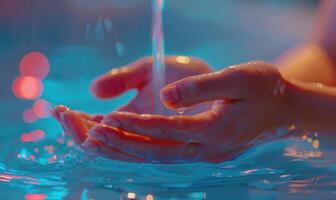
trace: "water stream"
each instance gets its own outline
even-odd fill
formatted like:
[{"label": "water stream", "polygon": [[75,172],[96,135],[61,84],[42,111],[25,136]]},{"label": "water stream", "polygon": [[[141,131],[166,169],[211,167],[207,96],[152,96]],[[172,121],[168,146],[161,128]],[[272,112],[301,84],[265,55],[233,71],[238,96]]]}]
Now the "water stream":
[{"label": "water stream", "polygon": [[155,98],[155,113],[160,114],[161,112],[162,114],[164,109],[160,101],[159,95],[155,95],[155,94],[159,94],[160,89],[165,85],[165,74],[164,51],[164,43],[163,20],[164,0],[152,0],[153,13],[152,32],[152,43],[153,65],[153,70],[152,74],[153,86],[153,90]]}]

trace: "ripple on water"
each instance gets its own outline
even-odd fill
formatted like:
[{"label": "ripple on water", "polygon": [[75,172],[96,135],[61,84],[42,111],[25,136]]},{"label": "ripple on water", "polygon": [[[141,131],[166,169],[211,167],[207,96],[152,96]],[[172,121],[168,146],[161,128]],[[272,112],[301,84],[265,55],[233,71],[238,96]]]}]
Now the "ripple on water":
[{"label": "ripple on water", "polygon": [[[307,142],[296,139],[281,140],[263,144],[251,149],[236,159],[216,165],[201,163],[170,165],[144,164],[135,164],[113,161],[87,154],[74,145],[68,146],[68,139],[64,138],[64,142],[42,141],[32,144],[25,144],[18,146],[12,154],[22,154],[21,157],[15,157],[5,163],[0,163],[0,191],[3,184],[19,190],[30,191],[38,191],[47,190],[58,191],[57,195],[66,196],[77,187],[88,190],[100,188],[126,195],[128,191],[143,192],[144,197],[149,194],[160,194],[168,190],[176,189],[183,190],[194,188],[229,187],[242,187],[267,191],[277,190],[297,193],[318,190],[328,190],[333,191],[336,179],[335,151],[328,149],[315,149]],[[301,156],[313,152],[322,152],[320,157]],[[58,156],[56,160],[51,159],[54,155]],[[34,154],[34,160],[29,156]],[[34,151],[37,147],[40,151]],[[202,192],[194,195],[201,195]],[[87,197],[87,194],[80,193]]]}]

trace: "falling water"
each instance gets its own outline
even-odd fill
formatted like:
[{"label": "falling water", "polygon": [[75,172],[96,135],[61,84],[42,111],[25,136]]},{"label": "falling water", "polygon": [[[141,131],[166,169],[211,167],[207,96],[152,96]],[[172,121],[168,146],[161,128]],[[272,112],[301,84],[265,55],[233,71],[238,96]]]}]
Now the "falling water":
[{"label": "falling water", "polygon": [[162,15],[163,15],[164,0],[152,0],[153,13],[152,32],[152,43],[153,65],[153,71],[152,75],[153,85],[153,89],[155,100],[155,113],[163,113],[164,108],[160,102],[159,93],[160,89],[164,87],[165,83],[165,74],[164,51],[164,44],[163,23],[163,19]]}]

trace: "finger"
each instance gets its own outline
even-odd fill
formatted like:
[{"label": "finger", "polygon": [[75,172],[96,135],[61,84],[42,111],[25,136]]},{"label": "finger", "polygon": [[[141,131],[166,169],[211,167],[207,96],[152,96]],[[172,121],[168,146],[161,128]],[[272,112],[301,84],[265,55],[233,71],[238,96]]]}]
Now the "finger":
[{"label": "finger", "polygon": [[198,115],[190,116],[168,116],[170,117],[159,115],[141,115],[133,113],[121,112],[114,112],[110,114],[103,119],[102,123],[114,127],[119,128],[128,132],[136,133],[141,135],[150,137],[162,140],[173,140],[185,142],[200,142],[204,141],[204,130],[212,124],[216,116],[215,111],[208,111]]},{"label": "finger", "polygon": [[65,132],[73,138],[76,143],[80,144],[85,141],[89,128],[93,126],[94,125],[93,122],[88,122],[77,115],[75,112],[68,110],[69,111],[62,112],[60,115],[60,121]]},{"label": "finger", "polygon": [[144,159],[125,153],[116,148],[112,147],[109,146],[102,142],[94,140],[90,138],[87,138],[83,144],[82,146],[87,150],[100,155],[101,156],[114,160],[122,161],[127,162],[144,163],[145,161]]},{"label": "finger", "polygon": [[51,111],[52,116],[58,121],[60,122],[60,114],[68,110],[69,110],[69,108],[63,105],[58,105],[60,106],[57,106],[53,109]]},{"label": "finger", "polygon": [[91,86],[91,90],[95,96],[104,99],[113,97],[117,96],[130,89],[138,89],[142,87],[150,80],[151,72],[152,59],[146,58],[147,59],[142,59],[122,68],[114,68],[109,72],[94,80]]},{"label": "finger", "polygon": [[124,106],[123,106],[118,109],[118,111],[125,112],[127,112],[140,113],[140,109],[135,106],[133,105],[135,104],[128,104]]},{"label": "finger", "polygon": [[156,162],[173,163],[181,161],[195,161],[200,159],[202,145],[194,143],[186,143],[171,141],[160,141],[148,138],[149,139],[142,139],[133,134],[124,132],[117,129],[102,125],[98,125],[90,130],[89,137],[105,143],[109,146],[119,149],[122,151],[135,156],[140,157],[150,162]]},{"label": "finger", "polygon": [[254,76],[259,73],[264,73],[259,69],[265,69],[265,66],[269,66],[269,64],[260,62],[256,62],[252,63],[243,64],[228,68],[227,68],[219,72],[210,73],[189,77],[173,83],[167,86],[161,90],[161,99],[166,106],[170,108],[175,108],[188,107],[203,102],[221,99],[238,100],[237,101],[246,99],[255,90],[251,90],[251,79],[258,76]]},{"label": "finger", "polygon": [[74,111],[77,115],[83,119],[99,123],[104,117],[103,115],[90,115],[86,113],[78,111]]},{"label": "finger", "polygon": [[[86,120],[94,121],[99,123],[104,117],[103,115],[90,115],[86,113],[78,111],[72,111],[74,112],[80,117]],[[66,111],[67,111],[71,110],[67,107],[63,105],[60,105],[51,110],[51,113],[56,120],[60,122],[60,114]]]}]

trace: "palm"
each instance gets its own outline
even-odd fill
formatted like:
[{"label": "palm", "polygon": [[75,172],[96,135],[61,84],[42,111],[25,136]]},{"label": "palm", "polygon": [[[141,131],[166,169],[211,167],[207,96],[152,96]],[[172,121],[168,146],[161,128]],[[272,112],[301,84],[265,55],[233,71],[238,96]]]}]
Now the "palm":
[{"label": "palm", "polygon": [[[186,87],[182,90],[190,94],[189,90],[197,91],[197,95],[182,103],[186,106],[205,101],[215,101],[213,107],[207,111],[193,116],[174,116],[168,117],[161,115],[144,116],[133,113],[115,112],[104,118],[104,124],[121,129],[127,132],[134,133],[155,139],[153,144],[149,142],[141,141],[131,143],[127,142],[127,135],[116,137],[123,134],[104,126],[98,126],[91,134],[92,138],[99,138],[110,146],[114,146],[148,161],[171,162],[197,161],[214,162],[219,162],[233,158],[254,144],[258,141],[263,141],[276,129],[283,126],[287,128],[290,123],[290,117],[280,114],[289,112],[285,102],[287,95],[291,90],[288,84],[273,67],[267,64],[258,62],[244,65],[233,69],[226,69],[218,73],[192,77],[181,80],[173,84],[184,85],[194,85],[190,88]],[[175,141],[167,145],[160,145],[160,141]],[[205,92],[204,88],[210,88],[217,93]],[[194,88],[197,84],[201,89]]]}]

